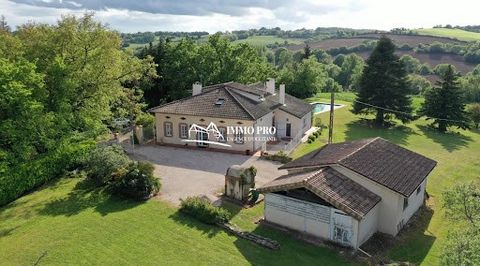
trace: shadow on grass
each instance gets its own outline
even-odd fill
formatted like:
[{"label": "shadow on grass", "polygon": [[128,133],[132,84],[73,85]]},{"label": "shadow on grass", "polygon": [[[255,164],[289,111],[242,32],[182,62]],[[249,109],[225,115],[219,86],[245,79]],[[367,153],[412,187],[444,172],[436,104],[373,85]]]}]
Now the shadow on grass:
[{"label": "shadow on grass", "polygon": [[199,221],[193,217],[189,216],[186,214],[178,210],[178,211],[173,214],[169,216],[169,218],[180,224],[200,231],[207,235],[210,238],[214,237],[218,233],[223,231],[224,230],[214,225],[205,224],[205,223]]},{"label": "shadow on grass", "polygon": [[56,216],[60,215],[71,216],[78,214],[87,209],[92,208],[103,216],[111,213],[123,211],[137,206],[144,203],[120,198],[112,195],[104,188],[100,188],[96,186],[88,180],[84,179],[76,184],[73,190],[65,197],[54,200],[45,204],[45,207],[38,212],[42,215]]},{"label": "shadow on grass", "polygon": [[393,125],[389,127],[376,127],[371,120],[365,119],[360,119],[346,124],[346,129],[345,133],[346,137],[346,141],[350,141],[364,138],[381,137],[385,139],[389,140],[397,144],[405,145],[409,144],[407,142],[408,136],[414,134],[419,134],[410,128],[404,125]]},{"label": "shadow on grass", "polygon": [[434,213],[434,210],[426,206],[422,206],[395,238],[381,233],[377,233],[360,247],[365,251],[374,256],[374,264],[382,265],[393,261],[398,262],[408,262],[418,264],[424,260],[436,239],[434,235],[428,232],[428,227]]},{"label": "shadow on grass", "polygon": [[18,228],[21,226],[14,226],[16,227],[7,228],[9,229],[4,229],[0,230],[0,238],[3,237],[10,235],[10,234]]},{"label": "shadow on grass", "polygon": [[462,135],[463,134],[453,132],[441,133],[437,131],[433,128],[429,126],[421,125],[416,125],[423,133],[426,137],[443,146],[447,151],[451,152],[466,146],[473,140],[471,137]]}]

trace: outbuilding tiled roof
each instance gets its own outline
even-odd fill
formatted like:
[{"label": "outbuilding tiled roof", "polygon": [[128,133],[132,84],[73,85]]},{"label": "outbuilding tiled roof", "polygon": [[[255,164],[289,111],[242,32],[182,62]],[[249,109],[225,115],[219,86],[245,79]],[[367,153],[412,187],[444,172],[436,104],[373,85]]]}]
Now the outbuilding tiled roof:
[{"label": "outbuilding tiled roof", "polygon": [[285,175],[278,178],[266,184],[257,190],[262,193],[285,191],[300,188],[304,188],[312,192],[320,198],[326,201],[337,208],[345,212],[360,221],[375,205],[381,201],[380,197],[342,174],[329,167],[326,167],[319,170],[301,173]]},{"label": "outbuilding tiled roof", "polygon": [[[201,116],[249,120],[255,120],[267,114],[276,109],[280,109],[293,115],[299,118],[312,111],[312,106],[304,101],[287,94],[285,96],[285,105],[279,104],[278,93],[273,95],[267,92],[264,88],[260,90],[259,84],[251,85],[246,85],[234,82],[229,82],[208,86],[203,88],[202,93],[165,104],[151,109],[150,111],[154,112],[170,114],[193,115]],[[219,98],[223,98],[225,101],[223,105],[217,105],[215,104]]]},{"label": "outbuilding tiled roof", "polygon": [[375,138],[341,143],[329,144],[298,159],[283,165],[280,169],[320,167],[327,165],[332,165],[337,164],[347,168],[357,173],[407,197],[413,193],[433,169],[436,165],[435,161],[390,142],[381,138]]}]

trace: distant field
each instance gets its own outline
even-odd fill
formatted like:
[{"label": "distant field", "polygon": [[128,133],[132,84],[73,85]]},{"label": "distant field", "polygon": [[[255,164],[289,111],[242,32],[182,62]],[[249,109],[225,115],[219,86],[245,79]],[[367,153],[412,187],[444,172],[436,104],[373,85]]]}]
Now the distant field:
[{"label": "distant field", "polygon": [[[383,35],[387,36],[389,38],[398,45],[408,44],[409,46],[414,47],[418,46],[420,44],[430,44],[434,42],[451,43],[461,43],[463,42],[452,39],[444,37],[438,37],[415,35],[408,35],[386,34],[363,34],[355,37],[345,38],[338,38],[326,39],[314,42],[310,42],[309,44],[312,49],[321,49],[326,50],[334,48],[342,47],[354,47],[360,45],[366,41],[377,40]],[[304,48],[304,44],[299,44],[297,45],[290,45],[288,48],[293,51],[301,50]]]},{"label": "distant field", "polygon": [[[432,67],[432,68],[439,64],[451,64],[455,66],[460,73],[465,74],[473,70],[477,65],[465,62],[463,56],[452,54],[437,54],[421,53],[417,53],[413,51],[398,51],[397,49],[396,54],[400,56],[407,54],[418,59],[422,63],[426,63]],[[357,54],[361,56],[365,59],[370,55],[370,52],[362,52]]]},{"label": "distant field", "polygon": [[238,40],[237,40],[232,43],[248,43],[254,46],[265,46],[269,44],[273,44],[277,42],[277,43],[282,44],[286,41],[289,43],[297,44],[301,44],[305,41],[303,39],[291,38],[282,38],[275,36],[251,36],[246,39]]},{"label": "distant field", "polygon": [[419,29],[415,30],[417,33],[427,35],[443,37],[455,38],[459,40],[466,41],[480,41],[480,33],[472,32],[467,31],[459,29],[435,28],[431,28],[429,29]]}]

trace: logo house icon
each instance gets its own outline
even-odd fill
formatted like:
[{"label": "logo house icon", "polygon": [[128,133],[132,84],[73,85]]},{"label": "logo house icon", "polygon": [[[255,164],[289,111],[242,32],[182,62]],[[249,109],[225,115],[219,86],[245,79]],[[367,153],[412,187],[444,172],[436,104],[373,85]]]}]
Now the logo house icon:
[{"label": "logo house icon", "polygon": [[[227,147],[231,147],[231,145],[225,143],[221,143],[225,141],[225,136],[219,131],[217,127],[212,121],[206,128],[193,123],[188,130],[189,139],[181,140],[185,142],[197,143],[198,146],[206,146],[209,144],[223,146]],[[216,141],[211,141],[209,136],[213,136]]]}]

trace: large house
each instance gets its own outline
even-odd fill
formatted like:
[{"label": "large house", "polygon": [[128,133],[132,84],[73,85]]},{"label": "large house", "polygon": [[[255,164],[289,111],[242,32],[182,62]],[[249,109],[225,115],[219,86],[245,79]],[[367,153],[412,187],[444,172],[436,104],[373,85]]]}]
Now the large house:
[{"label": "large house", "polygon": [[232,82],[203,87],[200,83],[193,84],[191,96],[156,107],[150,110],[155,114],[156,128],[156,140],[158,144],[229,151],[250,154],[261,149],[265,149],[267,142],[278,140],[287,140],[298,141],[312,125],[312,105],[285,93],[285,85],[281,84],[277,91],[274,79],[270,79],[264,84],[259,83],[248,85]]},{"label": "large house", "polygon": [[394,236],[397,234],[424,202],[427,177],[436,165],[435,161],[401,147],[381,138],[375,138],[341,143],[330,144],[286,164],[279,168],[288,170],[288,174],[281,176],[260,188],[258,190],[265,195],[265,220],[277,224],[312,235],[339,243],[356,249],[377,231]]}]

